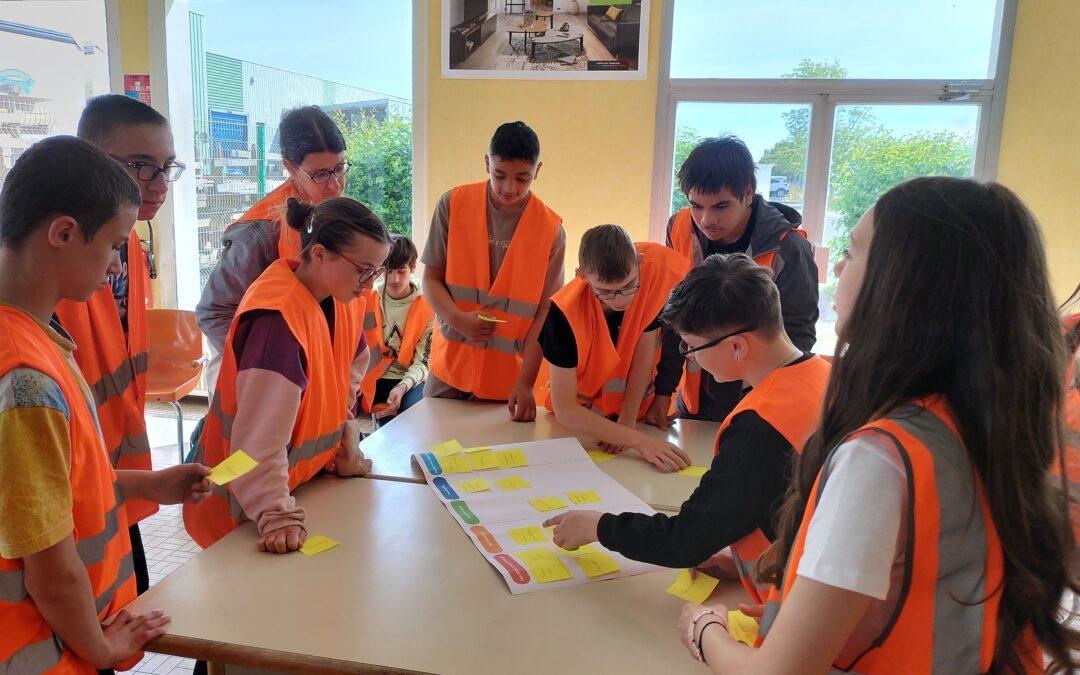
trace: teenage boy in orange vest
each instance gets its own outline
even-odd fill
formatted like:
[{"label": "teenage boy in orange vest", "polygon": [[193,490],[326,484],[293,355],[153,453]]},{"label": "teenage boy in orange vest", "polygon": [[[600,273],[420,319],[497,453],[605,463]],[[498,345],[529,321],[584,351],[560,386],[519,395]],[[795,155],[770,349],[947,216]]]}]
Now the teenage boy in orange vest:
[{"label": "teenage boy in orange vest", "polygon": [[680,469],[689,465],[689,457],[675,445],[649,436],[636,429],[636,424],[653,399],[651,384],[656,371],[660,328],[659,315],[673,287],[685,276],[690,263],[678,253],[658,244],[633,242],[628,233],[617,225],[601,225],[588,230],[581,239],[577,277],[552,297],[552,304],[539,337],[548,373],[539,377],[538,396],[562,424],[599,439],[603,448],[615,453],[633,447],[660,470]]},{"label": "teenage boy in orange vest", "polygon": [[553,541],[568,550],[595,541],[632,559],[670,567],[700,566],[726,547],[733,547],[737,568],[748,571],[743,583],[752,597],[758,592],[748,577],[755,559],[775,536],[775,516],[787,489],[793,462],[818,422],[829,371],[827,362],[794,346],[782,327],[779,294],[769,271],[742,254],[711,256],[691,271],[674,290],[660,318],[681,336],[681,352],[715,377],[718,382],[745,381],[754,387],[722,424],[716,437],[714,461],[691,496],[681,507],[678,515],[606,514],[595,511],[573,511],[548,520],[544,526],[555,525]]},{"label": "teenage boy in orange vest", "polygon": [[86,672],[113,667],[130,668],[139,658],[142,644],[163,634],[170,619],[160,611],[134,616],[120,609],[136,596],[124,497],[161,503],[198,502],[209,496],[208,467],[188,464],[155,472],[112,469],[97,421],[95,400],[72,355],[76,348],[52,315],[60,300],[85,302],[121,270],[119,251],[127,245],[141,200],[139,188],[122,166],[89,143],[71,136],[42,140],[23,153],[7,175],[0,196],[0,513],[0,578],[4,581],[0,604],[0,672]]},{"label": "teenage boy in orange vest", "polygon": [[472,400],[506,401],[514,421],[530,421],[536,418],[533,388],[543,356],[536,340],[550,306],[550,297],[562,286],[565,239],[561,218],[530,191],[541,167],[539,141],[534,131],[521,121],[501,125],[493,135],[485,161],[489,181],[460,186],[443,195],[436,207],[422,261],[425,265],[423,293],[437,315],[426,396]]},{"label": "teenage boy in orange vest", "polygon": [[[110,277],[108,286],[95,292],[87,303],[61,301],[55,310],[58,320],[78,347],[74,357],[96,397],[97,412],[113,468],[151,470],[152,463],[144,416],[148,340],[146,322],[149,270],[137,231],[133,228],[127,244],[120,249],[121,272]],[[177,160],[169,121],[148,105],[124,95],[108,94],[92,98],[83,110],[78,127],[78,136],[89,141],[123,164],[140,188],[142,200],[137,219],[150,222],[165,201],[170,183],[180,177],[185,167]],[[127,500],[126,505],[138,593],[149,589],[149,577],[143,544],[137,523],[156,512],[158,505],[139,500]]]}]

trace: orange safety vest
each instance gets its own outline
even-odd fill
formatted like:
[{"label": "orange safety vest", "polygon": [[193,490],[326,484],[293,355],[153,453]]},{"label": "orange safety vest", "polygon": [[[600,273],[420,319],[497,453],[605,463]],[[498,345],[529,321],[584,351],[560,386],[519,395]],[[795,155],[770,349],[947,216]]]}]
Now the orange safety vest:
[{"label": "orange safety vest", "polygon": [[[136,588],[126,514],[115,473],[109,462],[94,413],[86,404],[79,379],[48,337],[32,318],[12,307],[0,307],[0,375],[25,366],[40,371],[57,382],[68,405],[71,452],[70,479],[74,541],[78,555],[85,567],[99,620],[103,621],[136,598]],[[25,673],[97,673],[96,669],[61,642],[26,591],[22,559],[0,559],[0,666],[0,672]],[[129,663],[133,666],[141,657],[141,653]]]},{"label": "orange safety vest", "polygon": [[[56,316],[77,347],[74,357],[95,398],[98,417],[112,466],[118,469],[152,470],[151,452],[147,434],[144,411],[148,359],[147,306],[147,267],[138,234],[133,227],[128,243],[128,329],[125,335],[111,287],[96,291],[87,302],[60,301],[55,310]],[[129,523],[135,524],[158,511],[158,504],[141,500],[132,500],[125,503]]]},{"label": "orange safety vest", "polygon": [[[213,467],[228,457],[232,450],[231,438],[233,424],[238,408],[236,385],[238,366],[233,344],[234,335],[242,317],[250,311],[265,310],[279,311],[306,356],[307,387],[302,394],[289,445],[285,449],[288,456],[288,488],[292,490],[306,482],[332,463],[343,432],[350,401],[350,367],[360,340],[365,302],[363,298],[347,304],[334,301],[334,333],[332,337],[319,304],[293,272],[300,265],[297,259],[279,259],[270,265],[249,288],[239,306],[228,334],[214,397],[194,460]],[[199,505],[185,504],[183,514],[186,529],[195,542],[206,548],[237,527],[247,517],[227,485],[214,487],[213,495]]]},{"label": "orange safety vest", "polygon": [[[742,399],[720,425],[715,439],[714,454],[719,455],[723,435],[735,417],[744,412],[753,411],[782,436],[800,454],[819,422],[831,366],[826,360],[816,355],[800,363],[776,369]],[[759,528],[730,547],[740,579],[752,602],[760,604],[763,596],[754,581],[754,567],[757,559],[772,543]]]},{"label": "orange safety vest", "polygon": [[469,340],[440,318],[436,323],[431,348],[431,373],[448,385],[482,399],[507,400],[520,372],[524,342],[543,297],[548,259],[562,219],[533,194],[528,201],[499,270],[492,281],[489,253],[489,233],[487,221],[488,182],[455,187],[451,194],[445,284],[457,307],[468,312],[485,312],[505,322],[496,324],[493,337],[481,345]]},{"label": "orange safety vest", "polygon": [[[949,673],[987,672],[995,652],[998,618],[1005,572],[1002,547],[981,482],[963,444],[949,408],[939,396],[916,401],[862,427],[847,438],[860,434],[874,434],[895,444],[906,466],[909,495],[904,583],[894,612],[882,634],[834,667],[866,674]],[[772,589],[761,621],[760,640],[766,636],[795,580],[810,523],[829,475],[830,455],[816,480],[787,564],[782,590]],[[1041,653],[1028,630],[1018,647],[1025,659],[1028,672],[1043,672]]]},{"label": "orange safety vest", "polygon": [[[684,278],[689,269],[689,262],[677,252],[655,243],[636,243],[635,248],[642,257],[639,268],[639,289],[625,311],[616,345],[611,340],[602,305],[585,278],[576,278],[551,297],[552,301],[565,315],[573,331],[578,354],[577,377],[577,402],[606,416],[617,415],[621,412],[633,356],[643,331],[658,315],[675,285]],[[550,390],[549,366],[545,360],[535,388],[536,398],[553,411]],[[638,411],[638,420],[646,413],[654,395],[652,383],[660,356],[659,347],[654,355],[649,386]]]},{"label": "orange safety vest", "polygon": [[[378,359],[371,358],[369,367],[361,385],[361,403],[364,411],[370,414],[375,394],[376,383],[396,360],[403,364],[411,363],[418,343],[432,321],[434,313],[428,302],[420,295],[413,301],[407,314],[399,351],[396,357],[386,344],[384,337],[384,318],[380,294],[373,289],[369,293],[367,301],[367,312],[364,318],[364,326],[369,349],[372,355],[379,355]],[[369,316],[375,325],[369,330]]]},{"label": "orange safety vest", "polygon": [[[668,235],[673,249],[681,253],[695,266],[702,262],[704,255],[694,231],[696,226],[693,222],[690,209],[687,207],[682,209],[675,215]],[[684,373],[679,386],[679,391],[684,405],[690,414],[697,414],[700,404],[701,368],[696,362],[684,359]],[[753,252],[753,259],[758,265],[775,270],[776,258],[779,248],[775,248],[764,252]],[[806,238],[806,232],[799,227],[793,227],[780,237],[780,241],[792,231]]]},{"label": "orange safety vest", "polygon": [[291,179],[287,179],[283,184],[267,194],[264,198],[257,202],[240,218],[228,226],[227,231],[239,223],[263,220],[277,222],[279,229],[277,246],[279,258],[298,258],[302,247],[299,231],[292,229],[286,222],[287,203],[289,198],[295,198],[305,201]]}]

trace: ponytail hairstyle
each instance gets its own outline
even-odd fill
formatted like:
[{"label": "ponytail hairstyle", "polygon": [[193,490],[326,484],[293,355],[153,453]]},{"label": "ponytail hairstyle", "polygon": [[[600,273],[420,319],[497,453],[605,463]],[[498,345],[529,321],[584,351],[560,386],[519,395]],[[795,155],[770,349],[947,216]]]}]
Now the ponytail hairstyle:
[{"label": "ponytail hairstyle", "polygon": [[[919,397],[940,393],[953,411],[959,434],[982,483],[1004,555],[1004,574],[994,654],[989,673],[1022,673],[1025,666],[1017,648],[1027,627],[1053,660],[1051,669],[1064,672],[1078,665],[1070,650],[1080,647],[1080,634],[1061,621],[1060,601],[1066,588],[1080,593],[1080,585],[1066,568],[1074,545],[1063,493],[1066,487],[1062,441],[1063,376],[1067,355],[1050,289],[1042,239],[1035,219],[1014,193],[999,184],[944,177],[924,177],[900,184],[881,197],[873,209],[874,230],[864,280],[849,318],[844,322],[826,394],[821,424],[797,461],[792,485],[780,515],[777,541],[765,557],[764,577],[779,585],[816,479],[830,451],[860,427]],[[1047,474],[1055,461],[1061,473],[1049,490]]]},{"label": "ponytail hairstyle", "polygon": [[315,207],[296,198],[290,198],[287,203],[286,222],[290,228],[299,231],[301,240],[301,259],[310,260],[310,248],[317,243],[335,253],[352,243],[356,235],[363,235],[381,244],[390,244],[391,236],[383,221],[370,209],[360,202],[348,197],[336,197],[325,200]]}]

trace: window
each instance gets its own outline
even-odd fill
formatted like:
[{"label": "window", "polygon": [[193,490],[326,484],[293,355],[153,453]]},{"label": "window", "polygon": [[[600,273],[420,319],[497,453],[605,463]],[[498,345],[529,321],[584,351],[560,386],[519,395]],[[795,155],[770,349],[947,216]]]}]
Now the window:
[{"label": "window", "polygon": [[808,237],[818,248],[821,314],[816,351],[830,353],[835,346],[832,264],[844,253],[854,223],[881,194],[904,179],[919,175],[994,177],[1004,104],[1001,92],[1009,57],[1007,53],[1016,0],[923,0],[853,3],[843,0],[755,2],[751,0],[682,0],[667,7],[660,69],[667,79],[659,88],[658,145],[654,167],[652,234],[658,240],[670,214],[684,203],[672,175],[699,138],[731,133],[745,140],[758,164],[758,191],[770,201],[783,201],[802,213]]},{"label": "window", "polygon": [[80,113],[87,99],[110,91],[105,0],[77,1],[32,1],[0,3],[0,184],[20,154],[37,141],[55,134],[75,134]]}]

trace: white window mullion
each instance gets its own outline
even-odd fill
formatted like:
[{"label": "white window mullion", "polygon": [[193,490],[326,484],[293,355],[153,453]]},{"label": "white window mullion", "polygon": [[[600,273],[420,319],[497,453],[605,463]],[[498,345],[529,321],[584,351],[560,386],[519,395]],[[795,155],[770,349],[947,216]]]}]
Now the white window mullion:
[{"label": "white window mullion", "polygon": [[812,106],[808,147],[807,170],[804,191],[803,214],[803,222],[810,241],[817,245],[823,244],[824,223],[829,176],[833,130],[836,104],[829,96],[824,94],[817,97]]}]

